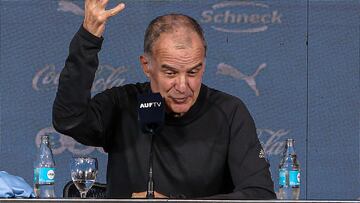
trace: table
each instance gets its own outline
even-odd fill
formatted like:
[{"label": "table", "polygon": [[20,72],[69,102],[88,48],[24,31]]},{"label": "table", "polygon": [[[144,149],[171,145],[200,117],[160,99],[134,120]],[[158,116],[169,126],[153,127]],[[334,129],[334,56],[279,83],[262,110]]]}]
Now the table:
[{"label": "table", "polygon": [[12,198],[6,199],[0,199],[0,203],[4,202],[5,203],[34,203],[38,202],[43,203],[52,203],[56,202],[73,203],[96,202],[117,203],[274,203],[278,202],[280,203],[284,202],[305,203],[326,203],[330,202],[343,203],[341,202],[347,203],[360,202],[359,200],[348,201],[334,200],[193,200],[163,199],[107,199],[19,199],[21,198],[16,199]]}]

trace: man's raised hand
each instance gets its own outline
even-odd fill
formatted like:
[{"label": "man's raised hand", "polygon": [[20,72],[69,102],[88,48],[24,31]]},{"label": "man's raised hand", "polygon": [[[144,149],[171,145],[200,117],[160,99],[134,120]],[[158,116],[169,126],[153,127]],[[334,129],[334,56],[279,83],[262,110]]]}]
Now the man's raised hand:
[{"label": "man's raised hand", "polygon": [[108,19],[111,17],[116,15],[120,12],[125,8],[125,4],[124,3],[120,3],[115,7],[111,9],[107,10],[105,9],[107,4],[110,0],[85,0],[85,15],[83,25],[84,28],[88,31],[94,35],[98,37],[101,37],[105,29],[105,25]]}]

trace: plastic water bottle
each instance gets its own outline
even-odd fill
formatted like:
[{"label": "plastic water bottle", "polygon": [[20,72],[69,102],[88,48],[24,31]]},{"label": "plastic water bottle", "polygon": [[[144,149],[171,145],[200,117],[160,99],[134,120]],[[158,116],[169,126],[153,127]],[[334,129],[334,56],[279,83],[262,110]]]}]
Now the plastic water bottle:
[{"label": "plastic water bottle", "polygon": [[38,155],[36,160],[34,163],[34,192],[37,198],[55,198],[54,183],[55,185],[55,164],[49,142],[49,135],[45,135],[41,137],[41,142]]},{"label": "plastic water bottle", "polygon": [[285,149],[279,167],[279,198],[281,199],[292,200],[297,200],[299,199],[300,191],[300,167],[294,148],[294,140],[292,139],[287,139],[285,145]]}]

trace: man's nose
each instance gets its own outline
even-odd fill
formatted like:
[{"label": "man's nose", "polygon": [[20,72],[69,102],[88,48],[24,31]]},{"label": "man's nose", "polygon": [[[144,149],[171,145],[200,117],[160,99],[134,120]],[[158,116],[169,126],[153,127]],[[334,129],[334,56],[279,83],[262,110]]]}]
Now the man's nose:
[{"label": "man's nose", "polygon": [[181,77],[180,75],[177,79],[176,86],[176,90],[182,93],[185,93],[186,92],[187,84],[188,80],[187,82],[187,77],[183,75]]}]

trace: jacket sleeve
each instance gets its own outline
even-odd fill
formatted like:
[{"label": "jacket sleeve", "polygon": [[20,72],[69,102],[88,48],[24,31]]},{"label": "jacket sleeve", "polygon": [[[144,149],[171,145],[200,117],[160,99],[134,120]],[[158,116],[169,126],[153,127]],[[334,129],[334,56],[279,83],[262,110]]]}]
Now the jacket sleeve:
[{"label": "jacket sleeve", "polygon": [[265,159],[264,152],[257,136],[255,124],[250,114],[244,105],[239,105],[236,110],[231,122],[231,134],[228,155],[228,163],[234,187],[233,193],[212,196],[210,199],[276,199],[276,195],[274,192],[274,186],[269,169],[270,166]]},{"label": "jacket sleeve", "polygon": [[61,133],[72,137],[79,142],[86,145],[105,147],[106,143],[105,135],[107,127],[110,123],[113,110],[115,106],[114,90],[107,90],[91,99],[91,88],[99,62],[97,55],[101,48],[103,38],[99,38],[88,32],[81,26],[79,30],[72,39],[69,49],[69,55],[65,62],[65,66],[60,75],[59,80],[59,84],[55,100],[53,104],[53,125],[56,130]]}]

